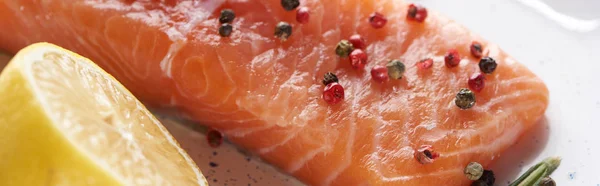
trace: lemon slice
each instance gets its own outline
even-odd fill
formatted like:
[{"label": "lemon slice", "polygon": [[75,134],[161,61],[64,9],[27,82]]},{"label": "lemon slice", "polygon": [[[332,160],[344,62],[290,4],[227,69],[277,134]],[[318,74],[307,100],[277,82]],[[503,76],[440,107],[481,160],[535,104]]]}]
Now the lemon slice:
[{"label": "lemon slice", "polygon": [[0,186],[45,185],[100,185],[104,186],[121,185],[158,185],[163,186],[208,185],[199,168],[155,117],[121,84],[91,61],[72,52],[48,43],[38,43],[26,47],[17,54],[3,71],[0,78]]}]

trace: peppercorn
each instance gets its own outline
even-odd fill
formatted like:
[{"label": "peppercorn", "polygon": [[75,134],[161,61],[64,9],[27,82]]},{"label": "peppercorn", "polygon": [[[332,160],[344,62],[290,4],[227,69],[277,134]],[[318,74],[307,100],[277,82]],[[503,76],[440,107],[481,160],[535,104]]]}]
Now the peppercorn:
[{"label": "peppercorn", "polygon": [[433,64],[433,59],[429,58],[421,60],[417,63],[417,67],[421,70],[423,70],[431,68]]},{"label": "peppercorn", "polygon": [[487,185],[492,186],[494,185],[495,181],[495,176],[493,172],[494,171],[488,170],[484,170],[482,176],[478,179],[486,183]]},{"label": "peppercorn", "polygon": [[479,180],[474,181],[471,185],[472,186],[491,186],[489,185],[484,181],[480,180]]},{"label": "peppercorn", "polygon": [[310,13],[308,7],[300,7],[296,12],[296,18],[297,22],[301,23],[302,24],[308,23],[310,17]]},{"label": "peppercorn", "polygon": [[404,64],[399,60],[391,60],[386,66],[388,70],[388,74],[390,78],[396,79],[400,79],[403,77],[403,73],[404,73],[406,69]]},{"label": "peppercorn", "polygon": [[233,28],[231,24],[227,23],[223,23],[219,28],[219,34],[223,37],[229,37],[231,35]]},{"label": "peppercorn", "polygon": [[363,51],[366,47],[366,43],[364,39],[361,35],[357,34],[354,34],[348,39],[351,44],[352,44],[354,48],[363,49]]},{"label": "peppercorn", "polygon": [[474,73],[468,80],[468,84],[470,89],[476,92],[479,92],[484,88],[485,84],[485,77],[483,73]]},{"label": "peppercorn", "polygon": [[545,178],[542,178],[539,184],[539,186],[556,186],[556,184],[554,180],[552,178],[548,177],[543,177]]},{"label": "peppercorn", "polygon": [[473,56],[477,58],[481,58],[482,57],[483,47],[479,42],[475,41],[473,41],[470,47],[470,51]]},{"label": "peppercorn", "polygon": [[410,4],[408,10],[407,14],[407,18],[410,20],[413,20],[418,22],[422,22],[426,19],[428,14],[427,9],[420,5],[412,4]]},{"label": "peppercorn", "polygon": [[474,106],[476,101],[474,93],[470,90],[465,88],[462,88],[457,94],[455,100],[455,104],[461,109],[468,109],[473,107]]},{"label": "peppercorn", "polygon": [[432,158],[433,156],[431,151],[426,149],[426,150],[423,151],[424,155],[428,158]]},{"label": "peppercorn", "polygon": [[297,8],[300,4],[299,0],[281,0],[281,4],[283,8],[287,11],[291,11]]},{"label": "peppercorn", "polygon": [[333,82],[334,83],[329,83],[324,89],[323,94],[322,96],[325,101],[330,104],[336,104],[343,100],[345,96],[344,89],[339,83]]},{"label": "peppercorn", "polygon": [[208,131],[207,129],[206,138],[207,139],[209,146],[210,146],[214,148],[219,147],[221,144],[223,140],[223,136],[221,132],[218,131],[211,128]]},{"label": "peppercorn", "polygon": [[234,20],[235,16],[235,13],[230,9],[224,9],[220,11],[222,12],[221,13],[219,18],[219,22],[222,23],[230,23]]},{"label": "peppercorn", "polygon": [[434,160],[439,157],[439,154],[433,151],[432,147],[429,145],[422,145],[421,148],[416,151],[414,155],[418,162],[422,164],[428,164],[433,163]]},{"label": "peppercorn", "polygon": [[326,85],[327,85],[334,82],[336,83],[338,82],[338,78],[337,77],[334,73],[330,72],[328,72],[324,75],[324,79],[322,81],[323,84]]},{"label": "peppercorn", "polygon": [[276,26],[275,28],[274,35],[282,41],[286,41],[288,38],[292,33],[292,27],[289,23],[285,22],[279,22]]},{"label": "peppercorn", "polygon": [[372,77],[374,80],[379,82],[383,82],[389,79],[388,72],[388,71],[387,67],[381,65],[377,65],[373,67],[370,72]]},{"label": "peppercorn", "polygon": [[337,55],[343,58],[348,57],[349,55],[354,49],[353,45],[347,40],[341,40],[337,45],[335,51]]},{"label": "peppercorn", "polygon": [[449,49],[447,53],[444,58],[445,62],[445,64],[448,68],[452,68],[458,66],[460,62],[460,56],[457,50],[453,49]]},{"label": "peppercorn", "polygon": [[373,12],[369,17],[369,21],[372,27],[378,29],[384,27],[387,22],[387,18],[382,14],[377,12]]},{"label": "peppercorn", "polygon": [[351,62],[352,67],[356,69],[363,69],[367,62],[368,58],[367,54],[362,50],[360,49],[355,49],[350,53],[349,57]]},{"label": "peppercorn", "polygon": [[481,59],[479,63],[479,67],[481,71],[487,74],[489,74],[495,71],[496,67],[497,67],[497,63],[496,62],[493,58],[489,57],[485,57]]},{"label": "peppercorn", "polygon": [[464,172],[465,175],[468,179],[473,180],[478,180],[483,174],[484,170],[482,165],[477,162],[471,162],[465,167]]}]

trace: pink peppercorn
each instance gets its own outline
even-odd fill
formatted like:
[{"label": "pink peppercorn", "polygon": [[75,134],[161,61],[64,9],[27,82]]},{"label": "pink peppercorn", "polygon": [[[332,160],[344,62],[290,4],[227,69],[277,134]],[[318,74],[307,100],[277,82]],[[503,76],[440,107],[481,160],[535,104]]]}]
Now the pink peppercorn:
[{"label": "pink peppercorn", "polygon": [[301,23],[302,24],[308,23],[310,16],[310,12],[308,8],[309,7],[302,7],[298,9],[296,13],[296,18],[297,22]]},{"label": "pink peppercorn", "polygon": [[473,56],[477,58],[481,58],[482,56],[483,50],[483,46],[478,42],[477,41],[473,41],[470,47],[470,51]]},{"label": "pink peppercorn", "polygon": [[368,59],[367,55],[363,50],[359,49],[355,49],[350,53],[349,57],[351,62],[351,65],[356,69],[363,69],[366,64]]},{"label": "pink peppercorn", "polygon": [[343,86],[338,83],[334,82],[329,84],[324,88],[323,94],[322,96],[325,101],[330,104],[336,104],[343,100],[345,95],[344,94],[344,90]]},{"label": "pink peppercorn", "polygon": [[388,80],[389,78],[388,74],[388,70],[386,66],[381,65],[377,65],[373,67],[370,72],[373,79],[374,80],[379,82],[383,82]]},{"label": "pink peppercorn", "polygon": [[419,22],[423,22],[427,17],[428,14],[427,9],[422,6],[414,4],[410,4],[408,10],[407,15],[407,19],[412,20]]},{"label": "pink peppercorn", "polygon": [[377,12],[375,12],[371,14],[369,18],[369,21],[372,27],[378,29],[384,27],[387,22],[387,18],[382,14]]},{"label": "pink peppercorn", "polygon": [[453,49],[450,49],[447,53],[444,58],[445,62],[445,64],[448,68],[452,68],[455,67],[459,65],[461,59],[459,54],[457,50]]},{"label": "pink peppercorn", "polygon": [[479,92],[484,88],[485,84],[485,77],[483,73],[477,73],[475,74],[474,74],[469,78],[468,83],[470,89],[476,92]]},{"label": "pink peppercorn", "polygon": [[366,47],[366,43],[364,39],[361,35],[357,34],[355,34],[351,36],[348,41],[352,44],[354,48],[363,49],[363,51]]},{"label": "pink peppercorn", "polygon": [[433,59],[429,58],[421,60],[417,63],[417,67],[421,70],[423,70],[431,68],[433,64]]}]

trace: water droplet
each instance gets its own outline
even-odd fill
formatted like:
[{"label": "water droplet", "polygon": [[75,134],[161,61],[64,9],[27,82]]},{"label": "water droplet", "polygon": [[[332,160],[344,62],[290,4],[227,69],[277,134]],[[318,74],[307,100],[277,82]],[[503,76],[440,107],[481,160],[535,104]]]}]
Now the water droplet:
[{"label": "water droplet", "polygon": [[569,180],[574,180],[576,175],[576,172],[570,172],[568,176],[569,176]]}]

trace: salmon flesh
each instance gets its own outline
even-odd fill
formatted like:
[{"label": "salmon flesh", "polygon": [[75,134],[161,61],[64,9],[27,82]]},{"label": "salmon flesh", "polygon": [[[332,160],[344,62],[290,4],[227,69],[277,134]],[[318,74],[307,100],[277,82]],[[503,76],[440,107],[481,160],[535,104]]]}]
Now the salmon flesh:
[{"label": "salmon flesh", "polygon": [[[0,0],[0,48],[14,52],[34,42],[51,42],[90,58],[115,77],[147,105],[173,109],[193,120],[221,131],[233,142],[310,185],[467,185],[472,182],[463,175],[464,166],[473,161],[488,165],[530,128],[543,115],[548,104],[548,91],[544,83],[529,70],[498,47],[457,23],[430,9],[424,22],[407,20],[408,2],[397,0],[301,0],[300,5],[310,9],[310,20],[305,24],[296,23],[296,11],[286,11],[278,0]],[[484,55],[495,59],[498,65],[494,72],[486,75],[484,89],[475,93],[476,103],[472,108],[463,110],[456,106],[454,100],[460,89],[469,87],[467,81],[472,74],[479,72],[478,61],[469,51],[472,41],[480,42],[484,48]],[[368,60],[365,69],[354,69],[348,59],[337,57],[335,50],[337,43],[358,33],[365,38]],[[383,65],[394,59],[402,61],[407,67],[402,79],[375,82],[368,71],[376,65]],[[321,82],[326,72],[335,73],[345,90],[345,97],[339,104],[331,105],[322,99],[324,86]],[[233,10],[236,16],[232,23],[233,31],[229,37],[219,36],[219,13],[226,8]],[[422,164],[414,157],[422,145],[429,145],[440,156],[428,164]],[[293,29],[289,39],[282,41],[274,36],[275,26],[282,21],[290,23]],[[461,58],[459,65],[451,69],[444,65],[444,56],[450,49],[456,49]],[[383,28],[375,29],[369,23],[369,15],[377,11],[389,19]],[[416,63],[430,57],[434,62],[430,69],[420,70]]]}]

